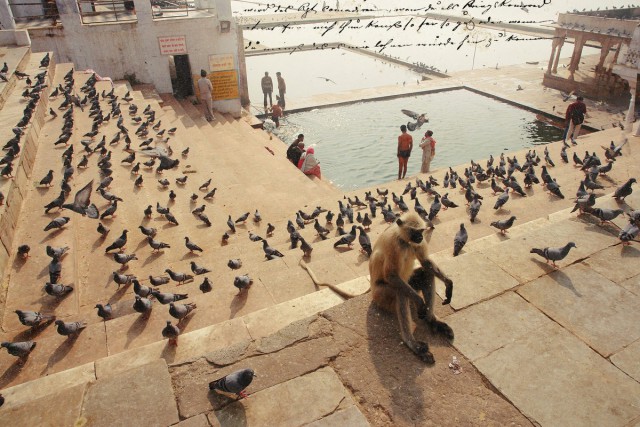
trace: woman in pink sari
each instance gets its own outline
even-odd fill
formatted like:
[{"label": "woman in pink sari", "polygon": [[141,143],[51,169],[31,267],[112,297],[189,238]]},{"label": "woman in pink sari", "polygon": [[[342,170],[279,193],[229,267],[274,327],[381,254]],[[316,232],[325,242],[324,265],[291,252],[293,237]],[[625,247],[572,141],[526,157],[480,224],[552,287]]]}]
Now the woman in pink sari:
[{"label": "woman in pink sari", "polygon": [[321,179],[321,173],[319,163],[315,157],[314,150],[313,148],[309,148],[306,152],[300,159],[298,166],[303,173],[307,175],[314,175]]}]

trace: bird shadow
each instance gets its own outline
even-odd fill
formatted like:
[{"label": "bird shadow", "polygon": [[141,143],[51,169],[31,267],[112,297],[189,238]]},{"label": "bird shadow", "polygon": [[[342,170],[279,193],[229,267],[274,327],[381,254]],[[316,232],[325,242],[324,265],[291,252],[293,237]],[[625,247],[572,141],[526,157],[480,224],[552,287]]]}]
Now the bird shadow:
[{"label": "bird shadow", "polygon": [[535,262],[540,267],[544,270],[545,270],[545,274],[548,274],[558,270],[546,262],[543,262],[537,258],[531,257],[531,260]]},{"label": "bird shadow", "polygon": [[40,308],[36,311],[45,312],[55,312],[55,310],[71,293],[67,294],[60,298],[49,295],[45,293],[45,294],[41,296],[37,302],[41,303],[40,304]]},{"label": "bird shadow", "polygon": [[116,291],[113,295],[109,298],[108,303],[113,303],[118,302],[123,298],[127,291],[130,287],[130,285],[121,285]]},{"label": "bird shadow", "polygon": [[146,258],[143,264],[143,267],[149,264],[155,260],[160,256],[164,254],[164,251],[160,250],[162,251],[153,252]]},{"label": "bird shadow", "polygon": [[245,289],[247,290],[242,290],[237,294],[233,298],[230,305],[230,319],[234,318],[237,314],[246,304],[248,297],[249,289]]},{"label": "bird shadow", "polygon": [[177,324],[178,327],[181,331],[182,334],[186,329],[188,325],[191,321],[194,316],[195,316],[195,312],[192,312],[187,316],[179,320]]},{"label": "bird shadow", "polygon": [[130,344],[143,332],[147,325],[149,321],[150,317],[150,313],[145,314],[141,314],[131,325],[127,332],[127,340],[124,346],[125,349],[129,348]]},{"label": "bird shadow", "polygon": [[148,246],[148,242],[146,238],[145,238],[139,242],[134,252],[138,252],[140,250],[144,247]]},{"label": "bird shadow", "polygon": [[[173,362],[175,359],[176,354],[177,350],[177,346],[179,341],[179,337],[177,341],[176,340],[176,345],[171,344],[171,341],[169,340],[166,341],[166,344],[160,356],[163,359],[169,364]],[[179,327],[181,330],[183,329]]]},{"label": "bird shadow", "polygon": [[14,259],[12,267],[16,272],[19,272],[26,263],[27,259],[21,256],[16,256]]},{"label": "bird shadow", "polygon": [[54,187],[42,186],[37,186],[39,185],[35,186],[35,187],[40,196],[44,196],[48,191],[50,189]]},{"label": "bird shadow", "polygon": [[40,279],[46,276],[48,277],[49,275],[49,264],[47,264],[38,274],[37,278]]},{"label": "bird shadow", "polygon": [[165,229],[166,229],[174,227],[178,226],[177,225],[167,221],[167,223],[162,226],[163,231]]},{"label": "bird shadow", "polygon": [[350,251],[354,249],[355,248],[346,246],[348,247],[338,246],[340,247],[334,247],[334,250],[336,250],[340,253],[344,253]]},{"label": "bird shadow", "polygon": [[640,257],[640,250],[629,245],[622,245],[621,250],[621,256],[626,258],[627,257],[633,257],[635,258]]},{"label": "bird shadow", "polygon": [[18,357],[14,362],[0,377],[0,388],[4,388],[14,380],[15,380],[22,371],[25,365]]},{"label": "bird shadow", "polygon": [[64,231],[64,226],[63,228],[55,229],[57,230],[48,233],[40,242],[41,244],[49,241],[56,238],[56,237]]},{"label": "bird shadow", "polygon": [[575,287],[572,282],[571,278],[563,272],[557,269],[556,271],[548,275],[552,279],[565,288],[573,292],[576,296],[580,298],[583,296]]},{"label": "bird shadow", "polygon": [[22,331],[13,337],[12,340],[14,342],[26,341],[31,340],[36,337],[41,333],[49,326],[55,322],[55,317],[50,319],[45,322],[43,322],[36,326]]},{"label": "bird shadow", "polygon": [[67,339],[58,346],[54,352],[49,358],[47,364],[41,373],[41,375],[45,374],[50,368],[54,366],[62,360],[63,360],[65,356],[69,354],[77,340],[78,340],[79,334],[75,334],[67,337]]},{"label": "bird shadow", "polygon": [[199,258],[200,256],[200,255],[193,252],[187,252],[182,256],[181,260],[191,259],[195,258]]},{"label": "bird shadow", "polygon": [[96,251],[99,247],[101,247],[105,240],[107,236],[101,234],[94,242],[92,245],[92,253]]}]

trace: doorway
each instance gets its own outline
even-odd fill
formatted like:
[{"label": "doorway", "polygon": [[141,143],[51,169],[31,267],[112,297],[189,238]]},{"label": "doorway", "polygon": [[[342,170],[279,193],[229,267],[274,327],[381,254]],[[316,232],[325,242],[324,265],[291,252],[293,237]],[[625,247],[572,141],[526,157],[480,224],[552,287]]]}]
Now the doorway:
[{"label": "doorway", "polygon": [[174,96],[178,99],[182,99],[194,94],[193,88],[193,84],[190,65],[188,55],[176,55],[174,56],[169,56],[170,66],[170,72],[173,91]]}]

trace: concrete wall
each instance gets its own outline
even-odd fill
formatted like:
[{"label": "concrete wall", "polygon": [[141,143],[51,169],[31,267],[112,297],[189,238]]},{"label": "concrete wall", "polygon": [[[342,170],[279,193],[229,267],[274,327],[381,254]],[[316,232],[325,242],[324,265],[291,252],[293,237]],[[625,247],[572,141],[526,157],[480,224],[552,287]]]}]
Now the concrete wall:
[{"label": "concrete wall", "polygon": [[[218,54],[233,54],[237,69],[239,62],[237,44],[243,42],[238,40],[235,22],[229,17],[220,17],[216,14],[219,4],[229,3],[229,0],[203,0],[211,16],[193,17],[153,20],[150,4],[150,0],[135,0],[137,21],[122,23],[83,24],[74,0],[57,0],[62,28],[56,29],[30,30],[32,50],[36,52],[45,51],[54,51],[58,63],[73,62],[79,70],[90,68],[100,75],[122,80],[125,74],[135,73],[137,79],[144,83],[152,83],[160,93],[172,93],[169,66],[169,57],[160,53],[158,36],[185,36],[192,74],[198,73],[200,69],[209,70],[209,55]],[[214,106],[218,111],[230,113],[239,118],[241,110],[240,98],[232,100],[215,101]],[[231,30],[221,34],[219,21],[225,18],[231,21]],[[223,10],[230,10],[230,6],[226,6]]]},{"label": "concrete wall", "polygon": [[29,46],[31,43],[28,31],[26,30],[0,30],[0,45],[5,46],[10,45],[25,46]]}]

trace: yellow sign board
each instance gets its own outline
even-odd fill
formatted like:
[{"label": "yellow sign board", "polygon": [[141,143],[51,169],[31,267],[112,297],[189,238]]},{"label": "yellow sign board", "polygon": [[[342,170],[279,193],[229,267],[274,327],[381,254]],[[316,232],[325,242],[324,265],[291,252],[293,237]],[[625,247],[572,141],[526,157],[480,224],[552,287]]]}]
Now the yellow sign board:
[{"label": "yellow sign board", "polygon": [[[213,101],[239,98],[238,78],[236,70],[231,70],[227,71],[221,71],[210,73],[206,77],[212,82],[213,88],[213,97],[212,95]],[[193,76],[195,95],[201,100],[197,82],[200,78],[200,76],[195,74]]]}]

